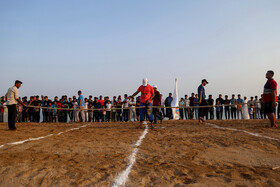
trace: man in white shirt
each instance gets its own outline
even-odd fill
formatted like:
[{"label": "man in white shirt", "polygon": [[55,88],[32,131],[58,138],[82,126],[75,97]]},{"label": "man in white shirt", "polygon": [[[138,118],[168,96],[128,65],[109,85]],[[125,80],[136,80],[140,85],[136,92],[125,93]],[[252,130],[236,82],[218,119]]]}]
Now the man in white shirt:
[{"label": "man in white shirt", "polygon": [[27,106],[19,99],[18,90],[21,86],[22,82],[16,79],[15,84],[13,87],[9,88],[5,96],[6,100],[6,102],[8,109],[8,124],[9,130],[16,130],[15,123],[16,123],[17,107],[16,108],[17,103],[19,103],[24,106]]}]

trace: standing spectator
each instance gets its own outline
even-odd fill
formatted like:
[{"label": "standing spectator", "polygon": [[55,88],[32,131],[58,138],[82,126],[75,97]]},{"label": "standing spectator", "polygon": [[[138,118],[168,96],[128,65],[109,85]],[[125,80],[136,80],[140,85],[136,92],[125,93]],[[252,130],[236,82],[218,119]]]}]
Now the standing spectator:
[{"label": "standing spectator", "polygon": [[194,119],[194,110],[196,110],[192,107],[194,107],[194,103],[195,95],[196,94],[192,93],[190,99],[189,97],[190,105],[190,110],[189,108],[190,112],[190,118],[188,119]]},{"label": "standing spectator", "polygon": [[89,120],[88,108],[89,108],[88,104],[88,100],[86,97],[84,100],[84,112],[85,118],[85,122],[88,122]]},{"label": "standing spectator", "polygon": [[260,116],[261,114],[261,119],[266,119],[266,117],[264,109],[263,95],[262,93],[260,100],[261,105]]},{"label": "standing spectator", "polygon": [[184,108],[185,118],[186,120],[190,118],[190,107],[189,109],[190,105],[190,100],[188,99],[188,95],[185,95],[184,104],[185,102],[185,110]]},{"label": "standing spectator", "polygon": [[[216,119],[222,119],[223,117],[223,109],[224,99],[222,98],[222,94],[219,94],[219,96],[216,100],[216,105],[217,105],[218,100],[220,105],[222,105],[218,108],[220,109],[219,112],[221,114],[217,115],[220,117]],[[216,112],[217,114],[217,111]]]},{"label": "standing spectator", "polygon": [[88,112],[88,116],[89,120],[87,121],[92,122],[93,118],[93,109],[92,111],[93,107],[93,104],[92,95],[90,95],[88,101],[88,110],[89,108]]},{"label": "standing spectator", "polygon": [[[242,99],[240,94],[238,94],[237,105],[237,119],[243,119],[242,118],[242,105],[244,101],[242,100],[244,99]],[[240,115],[240,118],[239,117]]]},{"label": "standing spectator", "polygon": [[[100,111],[101,113],[100,112],[101,116],[101,122],[105,122],[106,118],[106,108],[104,104],[102,107],[102,110]],[[105,102],[104,103],[105,105]]]},{"label": "standing spectator", "polygon": [[101,122],[101,112],[103,111],[99,110],[102,108],[101,104],[98,99],[98,97],[95,97],[94,99],[93,106],[95,110],[94,111],[94,121],[97,122]]},{"label": "standing spectator", "polygon": [[166,117],[165,116],[165,111],[164,104],[165,106],[165,101],[162,94],[160,94],[161,100],[161,108],[162,118]]},{"label": "standing spectator", "polygon": [[183,98],[181,98],[178,104],[179,104],[179,111],[181,120],[185,119],[184,118],[184,109],[185,103]]},{"label": "standing spectator", "polygon": [[196,120],[200,119],[199,118],[199,110],[198,105],[199,107],[199,101],[198,94],[195,94],[195,97],[193,101],[195,109],[194,107],[194,115]]},{"label": "standing spectator", "polygon": [[198,92],[199,104],[200,108],[199,109],[199,123],[200,123],[204,122],[204,118],[208,113],[208,108],[203,106],[207,106],[208,104],[206,100],[205,88],[204,88],[208,83],[209,82],[205,79],[203,79],[201,84],[198,88]]},{"label": "standing spectator", "polygon": [[77,97],[73,97],[73,110],[74,108],[73,113],[73,121],[75,122],[79,122],[79,109],[78,102],[76,98]]},{"label": "standing spectator", "polygon": [[136,101],[134,100],[134,96],[129,103],[130,110],[129,108],[130,112],[130,121],[137,121],[136,112],[136,108],[135,110],[136,105]]},{"label": "standing spectator", "polygon": [[226,119],[230,119],[230,106],[227,106],[230,104],[230,100],[228,99],[228,95],[225,95],[224,106],[225,104],[225,117]]},{"label": "standing spectator", "polygon": [[43,116],[43,120],[44,124],[45,122],[49,122],[50,119],[46,116],[49,116],[47,115],[48,113],[46,108],[44,108],[49,106],[48,105],[49,101],[47,96],[45,96],[43,102],[42,100],[42,105],[41,103],[42,107],[45,107],[42,109]]},{"label": "standing spectator", "polygon": [[[17,120],[18,122],[22,122],[22,116],[23,118],[22,114],[23,110],[23,106],[19,104],[17,104]],[[19,99],[21,99],[20,96]]]},{"label": "standing spectator", "polygon": [[15,127],[16,119],[16,107],[17,103],[19,103],[24,106],[26,105],[19,99],[18,89],[21,87],[22,82],[16,79],[15,84],[13,87],[9,88],[5,96],[7,102],[8,112],[8,124],[9,130],[16,130],[16,125]]},{"label": "standing spectator", "polygon": [[260,100],[259,102],[258,96],[255,96],[254,104],[255,114],[255,118],[257,119],[261,119],[260,113],[261,105]]},{"label": "standing spectator", "polygon": [[122,121],[122,104],[121,99],[119,96],[116,106],[117,110],[116,111],[117,121]]},{"label": "standing spectator", "polygon": [[63,112],[61,108],[62,108],[62,103],[63,95],[62,98],[58,101],[54,100],[58,103],[56,105],[58,109],[57,112],[57,118],[58,122],[62,122],[62,118]]},{"label": "standing spectator", "polygon": [[254,119],[254,105],[252,104],[250,104],[249,109],[249,113],[250,119]]},{"label": "standing spectator", "polygon": [[100,95],[99,98],[99,102],[101,105],[101,107],[105,105],[104,104],[103,96]]},{"label": "standing spectator", "polygon": [[[165,100],[165,107],[171,107],[171,103],[173,100],[172,93],[169,93],[169,95]],[[172,119],[172,109],[170,108],[166,108],[166,117],[169,117],[167,118]]]},{"label": "standing spectator", "polygon": [[68,99],[67,101],[67,97],[66,95],[62,97],[61,107],[65,110],[62,110],[61,113],[61,122],[65,122],[66,124],[67,120],[68,115],[67,117],[68,111],[69,110],[67,110],[69,106]]},{"label": "standing spectator", "polygon": [[276,128],[277,126],[275,120],[275,113],[277,97],[277,82],[273,79],[274,73],[273,71],[269,70],[266,74],[266,78],[268,79],[264,87],[263,97],[264,107],[264,111],[265,113],[268,117],[270,121],[271,125],[271,127]]},{"label": "standing spectator", "polygon": [[74,105],[71,97],[69,97],[68,105],[69,111],[68,112],[70,120],[70,122],[73,122],[74,112],[73,107],[74,109]]},{"label": "standing spectator", "polygon": [[111,112],[112,106],[110,101],[108,100],[106,103],[106,121],[109,122],[111,117]]},{"label": "standing spectator", "polygon": [[221,120],[222,119],[221,116],[221,109],[222,103],[221,105],[220,100],[217,100],[216,107],[216,114],[217,120]]},{"label": "standing spectator", "polygon": [[50,118],[49,122],[52,123],[53,121],[53,110],[51,109],[53,105],[53,102],[51,101],[49,101],[48,106],[47,113],[49,120]]},{"label": "standing spectator", "polygon": [[116,120],[116,108],[115,110],[117,103],[116,96],[113,97],[112,106],[112,111],[111,109],[112,117],[112,121],[115,122]]},{"label": "standing spectator", "polygon": [[123,106],[123,121],[127,122],[129,119],[129,97],[128,99],[127,94],[124,95]]},{"label": "standing spectator", "polygon": [[[78,98],[78,106],[79,110],[78,115],[80,112],[81,117],[83,122],[85,122],[84,107],[85,106],[84,103],[84,98],[82,94],[82,92],[80,89],[78,92],[79,97]],[[78,116],[79,118],[79,115]]]},{"label": "standing spectator", "polygon": [[160,92],[157,89],[157,85],[155,85],[153,86],[155,97],[154,95],[153,102],[153,106],[155,107],[159,107],[157,108],[153,108],[154,122],[154,124],[158,124],[157,123],[158,118],[161,122],[162,120],[162,116],[160,114],[160,108],[159,108],[161,105],[161,98],[162,100]]},{"label": "standing spectator", "polygon": [[235,96],[233,93],[232,98],[230,101],[231,106],[232,104],[231,109],[231,113],[232,119],[236,119],[237,105],[237,99],[236,101]]},{"label": "standing spectator", "polygon": [[[30,109],[26,106],[25,107],[24,105],[22,114],[23,116],[23,122],[28,122],[29,119],[28,114],[28,109]],[[23,102],[25,105],[28,105],[27,98],[28,97],[24,97],[23,100]]]},{"label": "standing spectator", "polygon": [[30,122],[34,122],[34,108],[31,106],[34,106],[33,101],[34,103],[34,96],[30,96],[30,99],[28,103],[29,109],[28,110],[28,114],[29,120]]},{"label": "standing spectator", "polygon": [[139,105],[145,108],[140,108],[140,125],[137,127],[140,128],[142,127],[145,115],[147,115],[148,118],[150,122],[151,129],[153,129],[153,118],[152,107],[151,109],[152,103],[151,105],[154,95],[154,91],[153,87],[148,84],[148,79],[146,78],[144,78],[142,82],[142,84],[132,96],[128,97],[129,99],[135,96],[140,92],[141,92],[140,102],[142,103]]},{"label": "standing spectator", "polygon": [[[208,105],[210,106],[209,109],[210,120],[213,120],[214,118],[214,109],[213,104],[214,106],[214,101],[211,94],[210,96],[209,94],[209,97],[207,101],[208,101]],[[206,119],[208,120],[208,115],[206,115]]]},{"label": "standing spectator", "polygon": [[52,108],[53,108],[52,111],[52,122],[56,123],[58,119],[57,120],[58,116],[58,112],[57,108],[58,108],[56,99],[53,103]]}]

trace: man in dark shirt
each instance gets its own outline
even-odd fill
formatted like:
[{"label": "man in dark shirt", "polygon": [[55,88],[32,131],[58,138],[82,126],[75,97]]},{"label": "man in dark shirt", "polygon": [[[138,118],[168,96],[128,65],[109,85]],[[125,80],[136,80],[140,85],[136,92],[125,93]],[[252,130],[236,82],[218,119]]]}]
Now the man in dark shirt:
[{"label": "man in dark shirt", "polygon": [[66,94],[62,99],[63,99],[62,102],[62,106],[61,106],[64,110],[61,111],[62,116],[61,117],[62,122],[67,122],[67,117],[68,111],[65,109],[68,109],[69,105]]},{"label": "man in dark shirt", "polygon": [[[155,97],[154,95],[153,102],[153,106],[158,107],[162,106],[161,105],[161,95],[159,91],[157,89],[157,85],[155,85],[153,86]],[[154,124],[157,124],[157,119],[161,119],[159,120],[162,121],[162,118],[160,114],[160,108],[153,108],[154,122]]]},{"label": "man in dark shirt", "polygon": [[218,101],[221,106],[219,107],[220,111],[218,111],[218,115],[216,115],[217,117],[217,119],[222,119],[223,117],[223,109],[224,99],[222,98],[222,94],[219,94],[219,96],[216,100],[216,104],[217,106]]},{"label": "man in dark shirt", "polygon": [[195,95],[196,94],[192,93],[190,99],[189,97],[190,103],[190,115],[189,119],[194,119],[194,107],[193,109],[194,103]]},{"label": "man in dark shirt", "polygon": [[94,108],[94,109],[99,109],[97,110],[94,110],[94,114],[95,122],[100,122],[100,118],[101,116],[100,113],[101,115],[101,111],[102,110],[98,110],[101,109],[101,107],[102,107],[100,102],[99,101],[97,97],[95,97],[94,100],[93,104]]},{"label": "man in dark shirt", "polygon": [[[173,100],[172,93],[169,93],[169,95],[165,100],[165,107],[171,107],[171,103]],[[173,119],[171,118],[172,116],[172,109],[170,108],[166,108],[166,115],[169,119]]]},{"label": "man in dark shirt", "polygon": [[[35,122],[39,123],[40,121],[40,108],[34,108],[34,113],[33,114],[34,118],[34,122]],[[39,100],[39,96],[36,96],[34,101],[33,102],[33,106],[40,107],[41,105],[41,101]]]},{"label": "man in dark shirt", "polygon": [[74,111],[75,110],[71,110],[75,107],[74,106],[71,96],[70,98],[69,96],[68,107],[70,110],[68,112],[70,120],[70,122],[73,122],[73,119],[74,115],[73,117]]},{"label": "man in dark shirt", "polygon": [[[44,108],[42,109],[43,115],[43,122],[49,122],[50,121],[47,110],[48,109]],[[49,105],[49,101],[47,96],[45,96],[43,102],[42,103],[42,107],[48,107]]]},{"label": "man in dark shirt", "polygon": [[[209,107],[209,110],[210,120],[213,120],[214,118],[214,111],[213,104],[214,106],[214,101],[212,97],[212,95],[209,95],[208,101],[208,105],[212,107]],[[208,115],[206,115],[206,119],[208,119]]]},{"label": "man in dark shirt", "polygon": [[228,95],[225,95],[224,105],[226,105],[225,107],[225,117],[226,119],[230,119],[230,107],[228,106],[226,106],[230,104],[230,100],[228,99]]},{"label": "man in dark shirt", "polygon": [[204,78],[201,82],[201,84],[198,88],[198,93],[199,107],[200,105],[199,112],[199,123],[200,123],[204,122],[204,118],[208,113],[208,109],[209,108],[203,107],[208,105],[208,104],[206,100],[205,88],[204,88],[208,83],[209,82],[205,79]]}]

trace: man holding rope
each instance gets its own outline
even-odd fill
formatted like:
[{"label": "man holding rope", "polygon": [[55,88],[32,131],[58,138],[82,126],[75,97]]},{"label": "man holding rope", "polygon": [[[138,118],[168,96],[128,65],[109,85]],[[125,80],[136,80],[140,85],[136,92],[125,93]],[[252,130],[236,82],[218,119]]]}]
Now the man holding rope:
[{"label": "man holding rope", "polygon": [[134,94],[128,97],[128,99],[129,99],[136,96],[140,91],[141,93],[140,102],[140,107],[143,107],[139,109],[140,113],[140,125],[136,128],[141,128],[143,124],[144,119],[146,114],[150,122],[151,128],[152,130],[153,128],[153,121],[152,104],[151,105],[154,95],[154,90],[152,86],[148,84],[148,80],[149,79],[145,78],[143,80],[143,83]]},{"label": "man holding rope", "polygon": [[15,126],[17,113],[16,108],[17,103],[19,103],[23,106],[25,107],[26,105],[19,99],[18,90],[21,86],[22,82],[16,79],[15,84],[13,87],[9,88],[5,96],[7,102],[8,112],[8,124],[9,130],[16,130],[16,128]]},{"label": "man holding rope", "polygon": [[277,82],[273,79],[274,73],[273,71],[269,70],[266,74],[266,78],[268,79],[264,87],[264,91],[262,97],[262,101],[264,105],[264,111],[265,113],[268,117],[270,121],[272,129],[277,127],[275,120],[275,113],[277,98]]}]

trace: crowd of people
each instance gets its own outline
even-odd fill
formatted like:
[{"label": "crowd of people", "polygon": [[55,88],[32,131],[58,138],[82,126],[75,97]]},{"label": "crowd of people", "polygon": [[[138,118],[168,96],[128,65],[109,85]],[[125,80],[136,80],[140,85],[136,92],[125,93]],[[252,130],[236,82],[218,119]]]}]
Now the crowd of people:
[{"label": "crowd of people", "polygon": [[[153,130],[153,123],[156,124],[158,120],[169,119],[173,119],[171,105],[173,101],[172,92],[165,100],[157,89],[156,85],[152,86],[148,84],[148,79],[144,78],[141,85],[133,95],[129,96],[125,94],[123,100],[121,96],[114,96],[112,100],[107,96],[103,100],[103,96],[84,98],[80,89],[78,92],[78,99],[75,95],[72,98],[65,95],[60,99],[56,96],[52,102],[47,96],[31,96],[28,101],[27,97],[19,98],[18,90],[21,86],[22,82],[18,80],[15,81],[15,85],[8,90],[5,96],[1,97],[0,114],[0,122],[3,121],[3,113],[5,113],[5,105],[8,110],[8,125],[10,130],[16,130],[15,125],[16,121],[21,122],[41,122],[40,117],[42,112],[42,122],[68,122],[68,116],[71,122],[109,122],[122,121],[126,122],[131,121],[140,121],[139,129],[145,120],[149,121]],[[274,72],[270,70],[266,73],[267,82],[264,87],[264,91],[260,99],[256,96],[247,100],[247,97],[242,98],[238,93],[237,98],[232,93],[230,100],[227,94],[224,99],[221,93],[215,101],[211,94],[206,99],[205,87],[208,83],[207,79],[203,79],[198,87],[197,94],[192,93],[190,97],[187,95],[178,102],[178,106],[180,118],[179,118],[175,108],[174,119],[195,119],[201,124],[208,119],[212,120],[216,117],[217,120],[228,119],[265,119],[267,115],[271,123],[271,127],[277,127],[275,120],[276,115],[279,119],[280,109],[280,94],[277,98],[277,83],[273,78]],[[140,96],[136,97],[140,92]],[[177,97],[174,101],[177,102]]]},{"label": "crowd of people", "polygon": [[[87,98],[82,98],[83,102],[78,96],[68,97],[65,95],[58,99],[57,95],[52,101],[46,96],[31,96],[28,100],[27,96],[20,99],[27,106],[17,105],[17,122],[81,122],[79,121],[87,122],[126,121],[139,121],[139,108],[141,104],[140,100],[140,96],[128,99],[127,93],[122,99],[121,94],[118,97],[114,96],[112,100],[107,96],[92,97],[91,95]],[[219,120],[226,119],[242,119],[242,104],[247,103],[250,119],[266,119],[262,98],[257,96],[251,97],[248,101],[246,96],[242,98],[240,94],[236,97],[233,93],[230,98],[226,94],[223,99],[222,93],[218,95],[220,96],[214,100],[211,94],[206,100],[209,107],[206,118],[211,120],[215,119]],[[198,94],[192,93],[190,96],[186,95],[179,100],[179,112],[181,120],[195,119],[199,120],[199,103]],[[163,98],[162,94],[157,94],[153,101],[153,106],[159,106],[153,109],[155,116],[154,120],[171,119],[173,118],[172,109],[167,107],[171,107],[171,103],[173,100],[172,93],[169,93],[169,97]],[[5,103],[4,96],[1,97],[0,114],[0,122],[3,122],[4,104]],[[280,116],[280,94],[278,97],[278,105],[275,114],[279,120]],[[156,87],[153,88],[158,92]],[[30,106],[35,106],[34,108]]]}]

